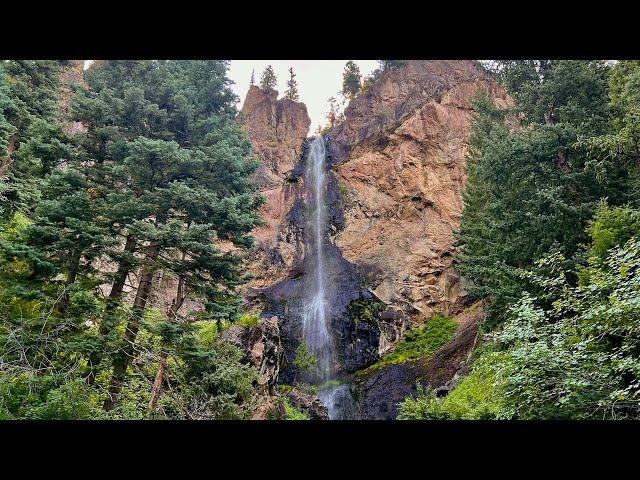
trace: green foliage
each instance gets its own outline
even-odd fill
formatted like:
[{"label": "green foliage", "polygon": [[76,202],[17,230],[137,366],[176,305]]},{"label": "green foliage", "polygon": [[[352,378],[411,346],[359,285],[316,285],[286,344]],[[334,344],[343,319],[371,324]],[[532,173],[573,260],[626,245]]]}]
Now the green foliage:
[{"label": "green foliage", "polygon": [[297,86],[297,82],[295,79],[295,73],[293,72],[293,68],[289,68],[290,78],[287,82],[287,89],[284,94],[284,97],[290,100],[295,101],[299,101],[299,96]]},{"label": "green foliage", "polygon": [[351,60],[346,63],[343,74],[343,80],[341,93],[345,98],[353,99],[360,92],[361,86],[361,79],[362,77],[358,65]]},{"label": "green foliage", "polygon": [[267,91],[272,91],[276,89],[277,83],[277,79],[274,71],[272,66],[268,65],[265,69],[261,77],[260,84],[260,89]]},{"label": "green foliage", "polygon": [[[490,299],[487,326],[495,326],[505,318],[508,305],[517,300],[525,289],[533,287],[519,274],[553,248],[561,246],[569,261],[586,239],[585,227],[602,196],[618,201],[621,176],[617,174],[605,182],[598,182],[592,169],[588,168],[590,151],[578,141],[581,137],[598,135],[606,131],[609,112],[607,93],[607,68],[602,62],[580,61],[500,61],[500,77],[517,101],[513,109],[501,110],[495,107],[488,97],[481,95],[477,100],[473,119],[468,164],[468,183],[464,197],[465,205],[457,238],[460,251],[457,257],[461,273],[472,282],[469,291],[474,297]],[[519,125],[513,126],[516,117]]]},{"label": "green foliage", "polygon": [[285,416],[284,420],[311,420],[307,415],[293,407],[287,398],[282,399],[284,410]]},{"label": "green foliage", "polygon": [[357,326],[361,321],[370,323],[375,322],[375,320],[380,311],[384,309],[384,304],[382,302],[372,299],[366,298],[362,298],[350,302],[347,308],[348,315],[355,324]]},{"label": "green foliage", "polygon": [[257,325],[259,321],[259,315],[254,313],[245,313],[240,316],[238,320],[235,321],[235,324],[245,327],[251,327]]},{"label": "green foliage", "polygon": [[426,358],[451,340],[458,325],[451,318],[443,315],[437,314],[430,318],[423,327],[408,331],[392,351],[384,355],[382,359],[359,373],[365,375],[371,372],[379,369],[387,365],[400,363],[421,358]]},{"label": "green foliage", "polygon": [[495,380],[495,370],[501,359],[500,354],[492,354],[483,356],[480,361],[476,362],[470,374],[462,379],[448,395],[441,399],[436,397],[433,391],[425,389],[419,385],[418,394],[415,398],[409,397],[399,404],[399,412],[398,419],[428,419],[479,420],[498,419],[505,418],[504,396]]},{"label": "green foliage", "polygon": [[[255,369],[242,363],[242,353],[217,341],[218,331],[239,315],[241,304],[236,288],[246,280],[241,270],[245,252],[252,246],[251,230],[261,222],[257,209],[262,201],[249,177],[257,166],[246,134],[236,121],[235,99],[226,74],[226,61],[108,61],[86,72],[87,88],[78,87],[71,103],[72,118],[85,124],[87,130],[68,139],[58,120],[60,77],[67,62],[4,61],[0,89],[0,147],[10,154],[1,165],[7,173],[0,187],[3,208],[0,230],[0,361],[2,368],[2,416],[13,418],[144,418],[152,415],[164,418],[244,418],[250,408]],[[179,281],[174,306],[165,311],[146,308],[157,282],[157,272]],[[151,389],[160,361],[167,365],[162,381],[162,395],[153,414],[147,411]],[[186,297],[198,299],[206,308],[196,315],[200,322],[179,313]],[[131,279],[140,279],[133,292],[134,306],[125,302],[122,287]],[[106,413],[96,409],[108,389],[112,400],[105,402]],[[222,240],[237,247],[231,252],[218,248]],[[103,264],[113,264],[116,271],[106,272]]]},{"label": "green foliage", "polygon": [[623,244],[632,237],[640,233],[640,212],[627,206],[619,207],[608,207],[605,201],[598,206],[593,218],[588,225],[587,232],[591,239],[590,245],[588,253],[604,261],[609,250],[618,245]]},{"label": "green foliage", "polygon": [[[541,294],[536,297],[526,293],[510,308],[507,321],[491,337],[490,348],[480,354],[473,371],[441,402],[425,396],[405,402],[402,415],[407,418],[464,418],[482,418],[463,405],[485,405],[490,418],[553,419],[603,419],[636,418],[640,415],[640,356],[637,349],[638,327],[640,316],[637,293],[640,288],[640,240],[635,235],[623,245],[612,248],[604,260],[590,255],[583,282],[576,286],[570,285],[571,272],[567,270],[563,256],[555,251],[539,261],[537,270],[525,273]],[[474,401],[462,402],[461,414],[455,413],[456,405],[480,371]]]},{"label": "green foliage", "polygon": [[301,371],[308,371],[312,369],[317,363],[318,359],[309,349],[306,343],[303,340],[297,348],[295,354],[294,362],[294,366]]}]

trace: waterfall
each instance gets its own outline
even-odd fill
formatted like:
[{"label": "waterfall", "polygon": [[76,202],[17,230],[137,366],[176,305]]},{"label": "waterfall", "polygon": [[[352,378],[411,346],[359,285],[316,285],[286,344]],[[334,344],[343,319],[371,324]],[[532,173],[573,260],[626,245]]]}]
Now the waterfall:
[{"label": "waterfall", "polygon": [[327,304],[327,285],[325,255],[327,220],[326,194],[327,182],[327,175],[325,171],[325,144],[322,136],[318,136],[310,143],[305,175],[305,182],[307,193],[307,206],[309,213],[306,226],[307,264],[307,279],[304,296],[305,303],[302,314],[303,320],[303,337],[308,347],[318,360],[316,369],[317,375],[322,381],[330,378],[332,367],[332,339],[329,329],[329,318]]},{"label": "waterfall", "polygon": [[317,136],[310,143],[304,176],[307,202],[307,216],[305,230],[305,238],[306,252],[305,256],[306,270],[302,296],[303,304],[302,313],[303,340],[317,359],[315,370],[312,374],[314,383],[321,383],[318,396],[327,409],[330,419],[350,418],[352,402],[349,386],[336,379],[336,363],[334,343],[331,327],[331,321],[336,301],[335,284],[345,272],[336,266],[335,256],[339,254],[336,248],[329,243],[327,232],[329,224],[327,202],[328,174],[326,170],[326,159],[325,142],[322,136]]}]

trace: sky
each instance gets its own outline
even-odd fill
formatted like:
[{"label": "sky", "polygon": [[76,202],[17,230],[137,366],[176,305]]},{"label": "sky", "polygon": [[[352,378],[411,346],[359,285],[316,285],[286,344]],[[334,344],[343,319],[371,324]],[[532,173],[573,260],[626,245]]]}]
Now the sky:
[{"label": "sky", "polygon": [[[279,99],[283,96],[289,76],[289,68],[293,67],[295,78],[298,83],[298,90],[301,102],[305,103],[311,120],[310,135],[320,125],[326,125],[327,101],[333,95],[340,103],[343,99],[338,94],[342,87],[342,74],[347,60],[231,60],[228,75],[235,83],[232,88],[241,100],[237,107],[240,109],[249,88],[252,69],[255,69],[255,79],[258,84],[263,71],[267,65],[272,65],[278,80]],[[354,60],[358,65],[363,77],[371,73],[378,65],[376,60]]]}]

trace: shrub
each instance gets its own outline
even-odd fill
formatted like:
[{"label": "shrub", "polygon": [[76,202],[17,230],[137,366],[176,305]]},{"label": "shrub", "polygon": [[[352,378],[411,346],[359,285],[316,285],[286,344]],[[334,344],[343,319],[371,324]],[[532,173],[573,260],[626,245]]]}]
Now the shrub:
[{"label": "shrub", "polygon": [[503,418],[507,417],[503,393],[496,380],[495,366],[501,358],[496,352],[485,356],[476,364],[470,374],[461,380],[457,386],[443,399],[436,398],[433,391],[420,388],[417,398],[408,398],[399,404],[399,419],[427,419],[482,420]]},{"label": "shrub", "polygon": [[257,314],[251,313],[246,313],[242,315],[241,315],[237,321],[235,323],[238,325],[245,327],[251,327],[257,325],[259,321],[259,317]]}]

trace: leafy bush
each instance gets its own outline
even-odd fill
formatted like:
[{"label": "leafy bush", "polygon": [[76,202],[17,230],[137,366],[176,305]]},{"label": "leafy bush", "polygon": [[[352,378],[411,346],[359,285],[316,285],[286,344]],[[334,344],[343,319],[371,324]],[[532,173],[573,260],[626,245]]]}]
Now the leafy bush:
[{"label": "leafy bush", "polygon": [[291,404],[287,398],[283,398],[282,401],[283,401],[285,416],[285,420],[311,420],[308,416],[302,412],[298,410],[293,406]]},{"label": "leafy bush", "polygon": [[310,370],[312,368],[317,364],[317,358],[309,349],[305,342],[301,342],[297,349],[295,353],[294,364],[299,370],[304,371]]},{"label": "leafy bush", "polygon": [[592,220],[589,223],[587,230],[591,239],[591,244],[589,250],[589,254],[594,256],[601,260],[605,259],[609,250],[615,246],[623,244],[633,236],[640,233],[640,212],[627,206],[621,207],[610,207],[603,201],[599,205]]},{"label": "leafy bush", "polygon": [[450,419],[459,420],[492,419],[505,418],[507,414],[504,402],[504,396],[496,382],[495,373],[496,366],[501,360],[500,354],[485,355],[474,367],[470,374],[461,380],[457,386],[443,399],[437,398],[432,390],[427,390],[419,387],[417,398],[408,398],[399,404],[399,412],[398,419]]},{"label": "leafy bush", "polygon": [[350,302],[347,308],[349,316],[354,322],[356,326],[362,321],[365,322],[373,322],[380,311],[383,309],[384,305],[382,302],[367,298],[362,298]]}]

